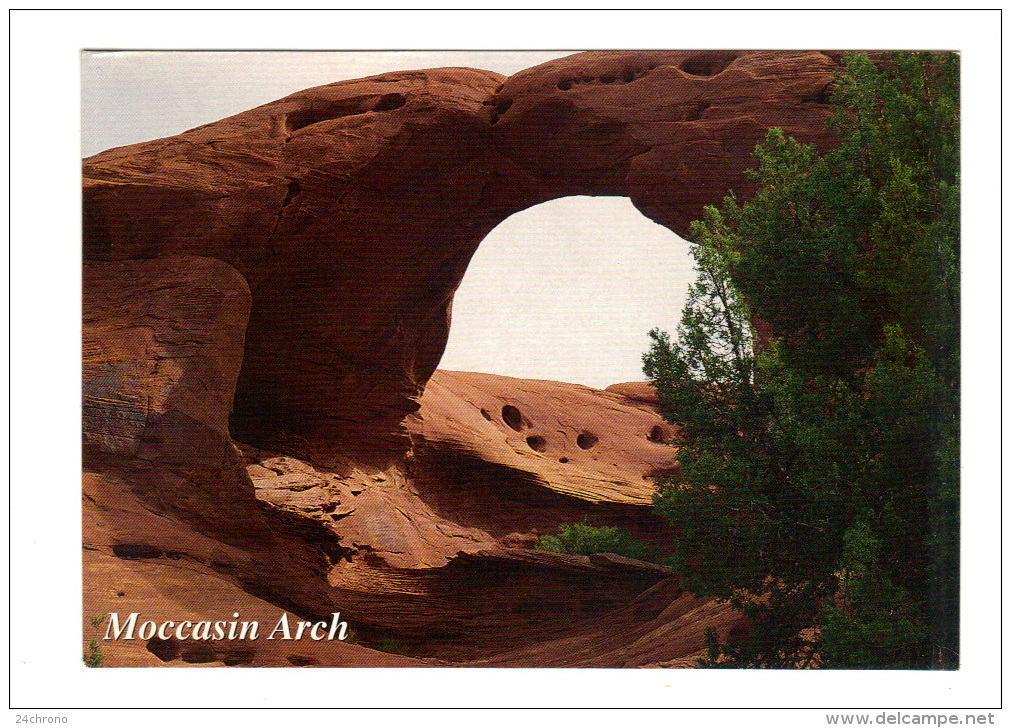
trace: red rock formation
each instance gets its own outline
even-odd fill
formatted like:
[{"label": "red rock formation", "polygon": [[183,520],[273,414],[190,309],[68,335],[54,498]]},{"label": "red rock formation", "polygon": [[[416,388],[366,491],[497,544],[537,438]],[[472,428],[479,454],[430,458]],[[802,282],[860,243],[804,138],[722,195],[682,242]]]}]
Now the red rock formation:
[{"label": "red rock formation", "polygon": [[[253,595],[212,568],[181,552],[159,553],[153,550],[122,556],[90,550],[84,553],[84,647],[87,652],[91,640],[97,637],[104,667],[210,667],[233,666],[268,667],[314,666],[329,667],[423,667],[430,663],[397,654],[389,654],[357,644],[353,629],[346,641],[268,640],[264,638],[285,614],[293,629],[301,617]],[[229,620],[258,622],[260,633],[257,639],[208,640],[178,639],[169,631],[167,638],[104,640],[111,613],[116,613],[121,627],[135,611],[139,614],[138,622],[173,623]],[[97,628],[90,623],[94,616],[103,616],[105,621]]]},{"label": "red rock formation", "polygon": [[[258,502],[242,456],[229,437],[227,422],[243,350],[243,338],[250,300],[247,284],[235,270],[221,261],[189,255],[151,260],[88,264],[84,272],[84,424],[83,534],[85,553],[85,614],[142,611],[184,618],[199,612],[209,619],[229,618],[234,607],[249,605],[262,612],[267,604],[248,595],[267,596],[274,607],[307,616],[328,615],[333,605],[326,581],[328,539],[294,536]],[[151,659],[142,640],[119,664],[141,664]],[[106,643],[116,656],[130,645]],[[184,645],[182,655],[191,648],[202,655],[206,646]],[[230,649],[218,656],[226,663],[236,657]],[[203,605],[197,585],[208,585]],[[253,655],[248,662],[259,665],[265,657]]]},{"label": "red rock formation", "polygon": [[127,463],[137,473],[132,486],[162,512],[183,513],[223,537],[266,538],[267,531],[227,427],[242,358],[244,334],[250,306],[249,290],[242,276],[223,261],[193,256],[173,256],[151,260],[85,264],[83,280],[83,434],[85,461]]},{"label": "red rock formation", "polygon": [[576,54],[505,78],[468,68],[402,72],[317,87],[178,136],[104,152],[85,161],[85,257],[105,261],[188,253],[226,260],[247,278],[254,298],[232,429],[247,441],[273,442],[283,435],[317,439],[350,452],[403,452],[410,443],[401,420],[413,410],[445,346],[453,294],[480,239],[510,214],[549,199],[569,195],[627,195],[644,214],[682,234],[704,204],[718,202],[731,188],[747,194],[751,149],[770,126],[779,126],[803,140],[827,146],[825,93],[837,64],[833,57],[819,52],[638,52]]},{"label": "red rock formation", "polygon": [[[506,665],[512,657],[495,657],[508,647],[517,649],[515,665],[530,665],[539,644],[596,631],[648,587],[670,580],[666,569],[614,556],[571,556],[534,550],[537,537],[590,515],[598,525],[617,525],[637,537],[662,547],[666,528],[649,510],[652,487],[648,474],[670,467],[673,450],[648,439],[654,428],[665,426],[653,408],[583,386],[478,374],[436,371],[417,411],[407,422],[414,444],[407,463],[382,469],[324,453],[308,453],[311,464],[297,457],[243,447],[257,496],[290,535],[328,533],[333,543],[327,581],[343,609],[353,616],[366,644],[394,643],[411,654],[459,663],[495,659]],[[704,629],[680,642],[662,643],[648,652],[651,662],[672,659],[702,649]],[[624,649],[633,641],[621,626],[594,659],[612,665],[631,658]],[[545,438],[543,447],[530,446],[530,438]],[[670,585],[671,600],[681,599],[680,591]],[[658,605],[654,618],[669,605]]]},{"label": "red rock formation", "polygon": [[550,181],[566,194],[603,194],[628,196],[644,215],[684,236],[705,205],[718,203],[730,189],[746,195],[753,188],[743,171],[753,165],[753,147],[773,125],[803,140],[826,146],[827,91],[837,65],[831,56],[818,52],[700,52],[583,53],[543,64],[512,76],[492,98],[493,106],[505,109],[494,128],[497,148],[540,180]]},{"label": "red rock formation", "polygon": [[626,382],[608,386],[605,391],[614,393],[635,401],[655,406],[660,404],[659,398],[653,386],[648,382]]}]

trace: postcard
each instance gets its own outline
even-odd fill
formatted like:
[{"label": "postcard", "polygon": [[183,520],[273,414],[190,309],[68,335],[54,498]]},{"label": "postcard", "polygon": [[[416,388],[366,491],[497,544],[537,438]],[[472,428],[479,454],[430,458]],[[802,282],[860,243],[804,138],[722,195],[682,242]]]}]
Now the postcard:
[{"label": "postcard", "polygon": [[601,11],[561,10],[11,11],[11,163],[10,704],[16,723],[108,724],[110,719],[206,723],[235,708],[248,723],[278,717],[403,722],[402,708],[456,708],[448,716],[497,726],[546,716],[469,708],[567,708],[580,725],[614,724],[614,708],[639,710],[629,718],[720,725],[993,725],[999,712],[999,421],[994,401],[1000,186],[996,181],[998,32],[993,11]]},{"label": "postcard", "polygon": [[91,51],[83,53],[83,661],[91,667],[395,667],[956,669],[959,665],[959,56],[956,52],[797,51],[408,52],[245,52]]}]

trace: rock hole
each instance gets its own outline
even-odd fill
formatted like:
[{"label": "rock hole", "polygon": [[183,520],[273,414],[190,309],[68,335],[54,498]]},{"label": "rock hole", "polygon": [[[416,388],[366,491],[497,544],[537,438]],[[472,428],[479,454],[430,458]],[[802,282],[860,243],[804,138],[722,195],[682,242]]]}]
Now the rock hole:
[{"label": "rock hole", "polygon": [[572,82],[568,80],[564,80],[557,83],[557,88],[564,91],[570,90],[572,87]]},{"label": "rock hole", "polygon": [[650,442],[661,443],[664,441],[664,430],[661,426],[657,425],[652,428],[647,438]]},{"label": "rock hole", "polygon": [[[516,603],[512,608],[512,613],[521,615],[528,614],[534,614],[542,612],[544,609],[544,603],[536,600],[525,600]],[[535,619],[530,623],[536,623]]]},{"label": "rock hole", "polygon": [[701,117],[703,112],[711,106],[708,102],[702,102],[691,107],[686,118],[687,121],[699,120]]},{"label": "rock hole", "polygon": [[709,77],[717,75],[725,69],[735,58],[731,56],[705,56],[687,59],[680,64],[680,70],[687,74],[700,77]]},{"label": "rock hole", "polygon": [[801,98],[801,102],[809,103],[813,103],[825,105],[830,104],[831,95],[834,90],[834,84],[830,83],[821,89],[821,91],[815,94],[804,96]]},{"label": "rock hole", "polygon": [[[345,547],[341,545],[337,539],[321,542],[320,547],[324,554],[335,564],[345,559],[349,563],[353,563],[353,555],[357,553],[353,548]],[[336,521],[340,518],[351,514],[342,514],[338,515],[331,515],[331,518]]]},{"label": "rock hole", "polygon": [[708,77],[713,75],[711,65],[703,62],[686,62],[681,65],[681,70],[690,75]]},{"label": "rock hole", "polygon": [[173,639],[163,640],[157,637],[149,640],[146,645],[147,650],[153,654],[159,659],[164,662],[168,662],[179,657],[180,646],[177,640]]},{"label": "rock hole", "polygon": [[365,112],[361,104],[361,99],[340,102],[317,108],[312,108],[288,113],[285,118],[285,127],[288,134],[318,123],[361,114]]},{"label": "rock hole", "polygon": [[513,104],[513,99],[505,99],[495,103],[494,110],[497,114],[502,115],[506,113]]},{"label": "rock hole", "polygon": [[610,84],[615,82],[616,77],[612,75],[602,75],[599,79],[602,84]]},{"label": "rock hole", "polygon": [[381,97],[372,110],[376,112],[382,112],[394,110],[405,105],[406,101],[406,97],[402,94],[398,93],[390,93]]},{"label": "rock hole", "polygon": [[125,592],[126,591],[117,591],[117,596],[119,597],[123,597],[126,595]]},{"label": "rock hole", "polygon": [[250,651],[241,651],[237,652],[231,653],[223,658],[223,661],[226,666],[232,666],[251,663],[253,660],[253,653]]},{"label": "rock hole", "polygon": [[515,406],[509,405],[504,405],[501,414],[503,420],[509,427],[518,432],[523,428],[523,421],[521,413]]},{"label": "rock hole", "polygon": [[294,199],[301,191],[301,185],[298,179],[291,179],[288,185],[288,189],[285,198],[282,203],[282,210],[290,205]]},{"label": "rock hole", "polygon": [[599,440],[599,438],[591,433],[587,432],[582,432],[577,437],[577,444],[579,448],[586,450],[592,448]]},{"label": "rock hole", "polygon": [[492,418],[490,414],[486,409],[482,408],[480,410],[481,415],[487,420],[491,422]]},{"label": "rock hole", "polygon": [[301,667],[320,664],[318,660],[311,657],[299,655],[291,655],[286,658],[291,665]]},{"label": "rock hole", "polygon": [[547,448],[547,440],[541,436],[531,436],[526,438],[526,442],[530,448],[538,452],[545,452]]},{"label": "rock hole", "polygon": [[569,461],[570,460],[566,457],[560,457],[558,460],[558,462],[563,463],[568,463]]},{"label": "rock hole", "polygon": [[196,646],[181,655],[182,662],[193,664],[202,664],[216,661],[217,657],[211,648],[203,646]]},{"label": "rock hole", "polygon": [[155,547],[144,544],[115,544],[112,549],[115,556],[126,559],[141,559],[158,558],[163,555],[163,551]]}]

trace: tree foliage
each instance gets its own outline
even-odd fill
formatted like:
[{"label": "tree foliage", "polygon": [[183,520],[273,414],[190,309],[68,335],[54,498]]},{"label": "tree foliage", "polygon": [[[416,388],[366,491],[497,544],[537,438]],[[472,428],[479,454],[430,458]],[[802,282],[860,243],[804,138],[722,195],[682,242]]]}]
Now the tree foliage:
[{"label": "tree foliage", "polygon": [[828,667],[955,668],[958,656],[959,231],[959,68],[956,54],[902,52],[871,60],[864,54],[848,54],[832,98],[839,145],[823,155],[774,129],[756,149],[758,191],[746,205],[730,197],[693,225],[691,235],[698,274],[674,340],[657,330],[643,362],[671,421],[680,427],[680,478],[659,481],[654,505],[676,530],[674,562],[688,589],[733,601],[751,620],[746,635],[730,643],[712,635],[709,664],[786,667],[814,663]]}]

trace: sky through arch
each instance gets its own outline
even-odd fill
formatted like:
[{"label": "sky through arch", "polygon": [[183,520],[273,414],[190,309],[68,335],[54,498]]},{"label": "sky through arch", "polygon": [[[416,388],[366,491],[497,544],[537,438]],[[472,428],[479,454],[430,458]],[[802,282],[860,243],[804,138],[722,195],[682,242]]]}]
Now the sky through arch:
[{"label": "sky through arch", "polygon": [[639,213],[626,197],[566,197],[529,208],[506,219],[482,241],[455,296],[449,339],[439,368],[570,382],[601,388],[620,381],[643,380],[641,357],[648,347],[648,331],[654,327],[674,331],[694,275],[688,242]]}]

